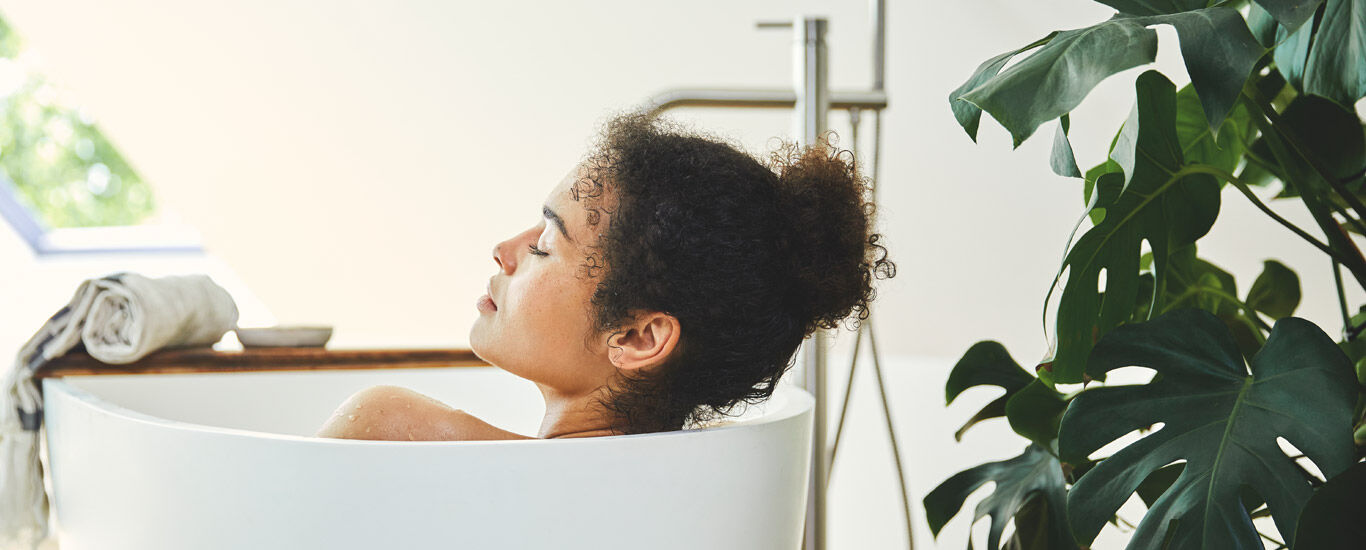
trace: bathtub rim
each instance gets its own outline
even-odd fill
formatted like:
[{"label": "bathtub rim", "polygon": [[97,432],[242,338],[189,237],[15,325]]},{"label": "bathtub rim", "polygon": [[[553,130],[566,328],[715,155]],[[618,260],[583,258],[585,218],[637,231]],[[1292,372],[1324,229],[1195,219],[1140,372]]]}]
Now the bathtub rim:
[{"label": "bathtub rim", "polygon": [[814,410],[815,399],[807,390],[791,384],[777,384],[773,396],[783,394],[776,410],[768,411],[762,416],[742,423],[659,432],[580,438],[505,440],[422,441],[341,439],[276,433],[209,425],[164,418],[128,408],[108,401],[93,393],[67,382],[65,377],[42,378],[44,408],[50,391],[64,394],[82,406],[125,420],[167,429],[225,436],[288,441],[301,444],[342,445],[389,445],[396,444],[413,447],[424,447],[502,445],[540,445],[554,443],[589,444],[597,440],[601,442],[655,437],[678,437],[749,428],[784,421]]}]

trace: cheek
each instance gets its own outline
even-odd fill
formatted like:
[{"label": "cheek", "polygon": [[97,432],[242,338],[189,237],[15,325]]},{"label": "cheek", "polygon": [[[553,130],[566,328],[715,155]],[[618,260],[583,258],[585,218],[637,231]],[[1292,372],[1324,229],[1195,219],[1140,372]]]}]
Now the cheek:
[{"label": "cheek", "polygon": [[571,273],[552,272],[514,282],[509,286],[508,307],[510,329],[536,335],[548,342],[555,342],[555,346],[562,351],[564,345],[577,343],[580,347],[590,325],[588,301],[591,295],[591,288]]},{"label": "cheek", "polygon": [[591,338],[592,326],[589,300],[596,287],[596,280],[580,278],[568,268],[559,273],[548,269],[544,272],[524,273],[508,282],[499,311],[492,316],[482,316],[471,331],[471,348],[482,358],[520,377],[559,388],[578,388],[585,383],[597,384],[598,367],[605,362],[605,342],[596,342]]}]

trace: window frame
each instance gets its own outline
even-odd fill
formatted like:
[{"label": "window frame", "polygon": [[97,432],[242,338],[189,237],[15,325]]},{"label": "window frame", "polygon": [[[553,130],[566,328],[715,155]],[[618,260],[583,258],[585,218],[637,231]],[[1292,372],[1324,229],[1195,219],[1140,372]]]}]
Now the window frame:
[{"label": "window frame", "polygon": [[49,228],[29,208],[19,201],[16,188],[5,178],[0,178],[0,216],[29,246],[36,256],[43,257],[82,254],[174,254],[203,253],[204,249],[199,233],[189,226],[155,224],[69,228]]}]

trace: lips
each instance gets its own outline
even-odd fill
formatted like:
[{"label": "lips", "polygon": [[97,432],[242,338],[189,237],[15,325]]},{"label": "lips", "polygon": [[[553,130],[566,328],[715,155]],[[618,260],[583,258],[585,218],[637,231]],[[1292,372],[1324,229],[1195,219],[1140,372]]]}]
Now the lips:
[{"label": "lips", "polygon": [[492,284],[492,278],[486,286],[486,294],[489,298],[490,303],[496,310],[497,306],[496,301],[492,299],[493,293],[491,288]]}]

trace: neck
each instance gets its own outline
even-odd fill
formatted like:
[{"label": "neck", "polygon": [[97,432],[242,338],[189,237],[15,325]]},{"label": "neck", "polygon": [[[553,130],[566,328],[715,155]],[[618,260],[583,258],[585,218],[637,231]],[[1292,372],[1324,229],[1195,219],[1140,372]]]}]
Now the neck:
[{"label": "neck", "polygon": [[581,394],[565,394],[543,385],[538,384],[545,400],[546,410],[538,437],[544,439],[578,437],[594,437],[614,434],[608,417],[596,403],[597,392],[588,392]]}]

